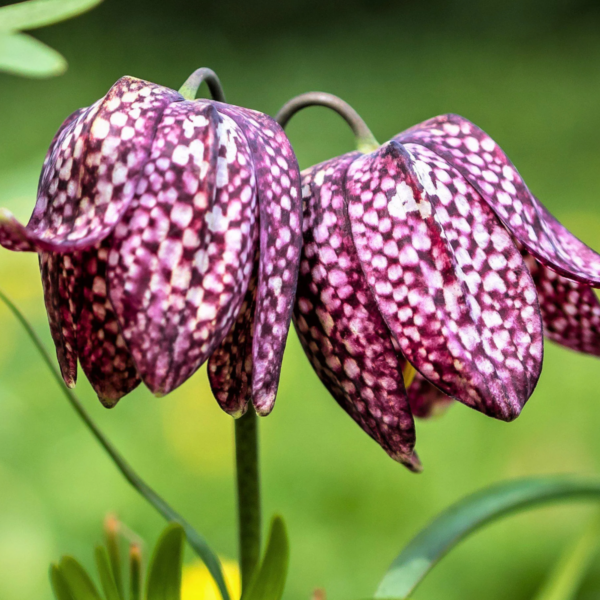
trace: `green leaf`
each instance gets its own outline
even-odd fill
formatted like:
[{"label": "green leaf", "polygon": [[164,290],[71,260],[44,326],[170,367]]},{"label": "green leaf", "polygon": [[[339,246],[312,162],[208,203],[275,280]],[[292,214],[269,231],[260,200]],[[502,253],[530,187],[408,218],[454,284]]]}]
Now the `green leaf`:
[{"label": "green leaf", "polygon": [[18,31],[36,28],[56,23],[71,18],[89,10],[99,4],[103,0],[30,0],[0,8],[0,31]]},{"label": "green leaf", "polygon": [[65,71],[67,67],[66,61],[59,53],[37,40],[25,34],[16,33],[12,34],[0,33],[0,71],[31,77],[49,77],[59,75]]},{"label": "green leaf", "polygon": [[178,524],[172,523],[164,530],[155,547],[149,568],[146,594],[147,600],[180,600],[183,552],[185,537],[184,529]]},{"label": "green leaf", "polygon": [[142,600],[142,588],[141,584],[142,572],[142,560],[140,547],[136,544],[132,544],[130,548],[129,559],[129,569],[130,597],[129,595],[130,600]]},{"label": "green leaf", "polygon": [[74,599],[65,580],[60,571],[58,565],[52,564],[50,568],[50,580],[52,589],[56,600],[74,600]]},{"label": "green leaf", "polygon": [[552,501],[592,498],[600,500],[600,481],[560,477],[545,477],[520,480],[497,485],[463,499],[443,512],[414,538],[397,557],[385,575],[375,594],[376,599],[403,600],[407,598],[439,560],[452,548],[471,533],[494,520],[511,513]]},{"label": "green leaf", "polygon": [[266,552],[260,567],[248,586],[247,591],[242,595],[242,600],[280,600],[283,595],[288,569],[289,557],[289,545],[285,525],[281,517],[275,516],[272,522]]},{"label": "green leaf", "polygon": [[536,596],[534,600],[574,600],[584,577],[600,547],[600,517],[597,517],[591,524],[587,525],[583,532],[577,537],[571,545],[566,548],[550,575]]},{"label": "green leaf", "polygon": [[97,546],[96,548],[95,555],[97,568],[100,576],[100,581],[106,600],[122,600],[121,594],[119,592],[112,572],[108,552],[104,546]]},{"label": "green leaf", "polygon": [[105,520],[104,528],[105,534],[105,540],[112,574],[120,597],[124,599],[124,593],[122,572],[121,565],[121,555],[119,547],[119,536],[120,524],[114,515],[109,515]]},{"label": "green leaf", "polygon": [[59,569],[72,595],[74,600],[102,600],[98,592],[91,579],[81,565],[73,557],[67,556],[63,556],[59,564]]}]

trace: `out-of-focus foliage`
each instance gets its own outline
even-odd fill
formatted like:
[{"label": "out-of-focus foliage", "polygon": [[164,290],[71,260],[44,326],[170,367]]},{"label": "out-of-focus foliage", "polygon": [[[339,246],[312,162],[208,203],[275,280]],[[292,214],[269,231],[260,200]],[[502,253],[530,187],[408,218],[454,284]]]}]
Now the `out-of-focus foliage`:
[{"label": "out-of-focus foliage", "polygon": [[22,33],[23,30],[28,30],[56,23],[80,14],[99,4],[103,0],[30,0],[0,8],[0,70],[19,75],[31,77],[47,77],[61,74],[67,69],[67,64],[64,58],[56,51],[35,39]]},{"label": "out-of-focus foliage", "polygon": [[[323,3],[316,0],[262,3],[141,0],[107,0],[95,10],[76,19],[35,32],[41,41],[61,50],[71,67],[63,77],[38,82],[0,74],[0,203],[25,220],[33,207],[41,161],[55,131],[67,114],[100,98],[121,75],[130,74],[177,88],[195,68],[206,65],[218,71],[229,101],[274,114],[290,96],[314,89],[341,95],[361,113],[380,142],[424,119],[445,112],[461,113],[488,131],[509,154],[536,195],[575,233],[600,251],[600,185],[596,168],[600,161],[600,45],[597,3],[533,1],[494,3],[468,1]],[[281,389],[274,413],[261,422],[265,511],[285,515],[293,548],[286,591],[288,600],[305,600],[316,587],[325,588],[330,598],[368,598],[398,550],[439,511],[476,489],[512,477],[563,472],[595,475],[600,468],[600,362],[548,345],[539,386],[520,418],[509,424],[493,421],[457,404],[439,419],[418,424],[418,449],[426,470],[419,477],[402,471],[335,404],[317,380],[292,331],[284,364]],[[64,401],[25,337],[4,308],[0,308],[0,597],[4,600],[50,600],[47,564],[65,551],[79,557],[91,572],[99,517],[112,509],[147,539],[154,539],[163,521],[126,485]],[[237,553],[231,420],[215,405],[203,369],[179,390],[159,401],[140,388],[111,411],[102,410],[83,377],[77,390],[98,421],[145,479],[206,535],[212,547],[232,559]],[[414,595],[414,600],[531,599],[566,541],[587,522],[589,507],[552,507],[508,519],[471,538],[440,563]],[[339,117],[316,107],[294,118],[287,131],[303,168],[354,148],[351,134]],[[0,285],[19,303],[51,348],[35,256],[0,252]],[[596,560],[576,600],[594,600],[600,588],[600,565]]]}]

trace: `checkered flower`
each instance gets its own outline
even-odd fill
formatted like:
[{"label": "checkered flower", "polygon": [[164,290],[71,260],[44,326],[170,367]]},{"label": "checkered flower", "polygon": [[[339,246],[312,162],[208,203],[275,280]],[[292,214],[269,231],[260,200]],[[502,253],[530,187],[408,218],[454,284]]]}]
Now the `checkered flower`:
[{"label": "checkered flower", "polygon": [[600,356],[600,306],[591,288],[600,286],[600,256],[568,232],[530,192],[513,165],[494,141],[472,123],[457,115],[445,115],[425,122],[397,136],[370,154],[351,153],[312,167],[303,173],[304,221],[304,245],[294,320],[304,348],[320,378],[343,408],[394,458],[416,471],[420,465],[413,450],[415,442],[413,415],[426,416],[454,398],[490,416],[508,421],[516,418],[535,387],[542,368],[543,335],[572,349]]},{"label": "checkered flower", "polygon": [[69,116],[56,135],[44,162],[35,210],[26,228],[4,210],[0,217],[0,243],[10,250],[39,252],[46,307],[64,381],[70,386],[75,385],[78,361],[105,406],[112,406],[142,381],[155,394],[164,395],[186,381],[208,358],[210,383],[223,409],[237,417],[243,413],[251,397],[259,414],[270,413],[275,399],[283,351],[291,317],[302,240],[299,174],[295,157],[283,130],[267,115],[209,100],[188,101],[171,89],[124,76],[98,102]]}]

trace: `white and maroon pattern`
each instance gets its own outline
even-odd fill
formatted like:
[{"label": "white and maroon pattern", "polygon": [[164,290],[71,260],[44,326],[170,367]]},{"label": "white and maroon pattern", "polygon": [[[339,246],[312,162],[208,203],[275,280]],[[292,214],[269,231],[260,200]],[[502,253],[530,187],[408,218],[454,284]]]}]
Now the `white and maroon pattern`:
[{"label": "white and maroon pattern", "polygon": [[[297,163],[283,130],[271,119],[259,113],[206,100],[186,102],[176,91],[131,78],[122,78],[98,103],[71,116],[57,133],[45,161],[34,214],[25,228],[6,212],[0,213],[0,244],[14,250],[39,252],[49,321],[64,379],[70,386],[75,383],[77,358],[105,406],[112,406],[142,380],[155,394],[164,395],[185,381],[219,347],[215,364],[231,351],[229,363],[238,364],[242,350],[244,369],[224,370],[215,391],[224,407],[237,416],[244,411],[227,408],[236,404],[245,407],[250,396],[262,415],[273,407],[296,286],[301,244],[301,203]],[[253,272],[258,274],[256,285],[249,287]],[[240,331],[248,331],[244,340],[235,339]]]},{"label": "white and maroon pattern", "polygon": [[80,304],[80,267],[78,259],[74,261],[72,255],[63,255],[47,252],[41,252],[39,256],[45,303],[52,337],[56,347],[58,360],[63,378],[68,387],[73,387],[77,379],[77,314]]},{"label": "white and maroon pattern", "polygon": [[236,418],[245,414],[252,395],[253,351],[253,318],[256,308],[256,298],[258,278],[258,247],[257,249],[254,271],[236,321],[225,338],[212,354],[208,362],[207,370],[210,383],[213,392],[222,409]]},{"label": "white and maroon pattern", "polygon": [[302,344],[316,372],[338,402],[362,428],[382,446],[390,456],[416,471],[420,470],[420,463],[414,451],[415,436],[414,425],[403,381],[398,355],[363,274],[357,253],[349,233],[350,228],[344,195],[343,183],[348,167],[359,157],[356,152],[316,166],[303,173],[304,222],[304,243],[294,320]]},{"label": "white and maroon pattern", "polygon": [[399,344],[401,351],[416,369],[445,393],[485,413],[506,420],[515,418],[535,386],[541,369],[542,349],[542,328],[534,285],[520,254],[506,231],[461,176],[441,160],[433,161],[431,156],[411,153],[396,142],[390,142],[374,154],[358,159],[349,169],[346,185],[352,233],[365,274],[383,316]]},{"label": "white and maroon pattern", "polygon": [[600,303],[593,289],[581,283],[564,277],[540,263],[523,248],[522,253],[526,263],[530,270],[537,289],[545,335],[550,339],[568,348],[600,357]]},{"label": "white and maroon pattern", "polygon": [[[125,76],[114,85],[103,100],[82,111],[64,127],[50,149],[43,167],[36,206],[26,229],[8,215],[4,217],[20,237],[29,241],[31,251],[38,247],[48,251],[67,252],[89,247],[105,238],[120,219],[134,196],[137,180],[148,156],[155,126],[163,111],[169,103],[183,99],[173,90]],[[10,240],[6,240],[5,247],[12,249],[24,249],[11,247]]]},{"label": "white and maroon pattern", "polygon": [[521,243],[541,262],[569,278],[591,285],[600,287],[600,256],[564,228],[532,194],[508,157],[488,135],[472,123],[460,116],[450,114],[433,118],[393,138],[403,144],[412,143],[424,145],[455,167],[482,196],[511,233]]},{"label": "white and maroon pattern", "polygon": [[414,378],[407,391],[410,406],[413,416],[422,419],[430,418],[444,413],[454,400],[439,390],[429,382],[421,375],[417,373]]},{"label": "white and maroon pattern", "polygon": [[252,360],[251,394],[254,406],[260,415],[267,415],[273,408],[280,375],[281,364],[293,309],[302,241],[302,214],[300,192],[300,178],[296,158],[289,142],[280,126],[269,116],[248,109],[215,103],[220,112],[231,117],[242,129],[252,152],[257,181],[260,229],[259,242],[260,254],[256,301],[256,307],[253,316],[253,332],[252,355],[244,360]]},{"label": "white and maroon pattern", "polygon": [[[340,382],[343,372],[331,366],[343,364],[350,352],[347,345],[333,343],[339,327],[344,327],[346,311],[352,312],[368,286],[370,309],[364,316],[377,330],[376,346],[390,342],[395,354],[395,380],[400,383],[407,358],[418,371],[406,392],[412,415],[424,418],[438,412],[457,399],[492,416],[507,420],[516,417],[533,391],[540,374],[543,355],[542,329],[550,339],[580,351],[600,356],[600,304],[589,284],[600,286],[600,256],[573,236],[532,196],[509,159],[487,135],[462,117],[447,114],[412,128],[369,155],[352,154],[312,168],[307,175],[303,252],[295,317],[303,347],[322,381],[340,404],[389,452],[389,447],[372,431],[382,424],[365,424],[355,417],[363,399],[350,395]],[[340,282],[356,272],[339,268],[338,248],[353,248],[363,269],[341,297],[330,280],[333,273],[340,273]],[[341,196],[339,215],[329,206],[334,190]],[[359,365],[368,354],[366,347],[360,359],[352,357]],[[344,339],[353,339],[352,330]]]}]

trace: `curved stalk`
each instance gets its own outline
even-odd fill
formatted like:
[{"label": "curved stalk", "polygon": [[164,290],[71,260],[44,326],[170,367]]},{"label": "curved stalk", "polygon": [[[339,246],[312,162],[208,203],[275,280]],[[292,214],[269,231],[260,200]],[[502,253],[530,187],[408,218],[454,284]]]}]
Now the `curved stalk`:
[{"label": "curved stalk", "polygon": [[187,539],[190,545],[205,564],[218,585],[224,600],[230,600],[219,559],[213,552],[204,538],[156,492],[151,487],[145,483],[112,444],[96,424],[74,392],[65,386],[61,376],[55,367],[51,358],[40,339],[29,322],[13,302],[0,289],[0,298],[22,325],[58,384],[69,403],[101,446],[105,450],[124,477],[165,519],[179,523],[185,531]]},{"label": "curved stalk", "polygon": [[361,152],[365,153],[369,153],[379,148],[379,144],[360,115],[347,103],[337,96],[323,92],[310,92],[298,96],[290,100],[280,109],[275,118],[276,121],[284,128],[295,114],[304,108],[312,106],[321,106],[329,108],[340,114],[350,126],[356,138],[357,149]]},{"label": "curved stalk", "polygon": [[260,560],[261,538],[261,511],[258,442],[258,418],[252,406],[249,406],[247,412],[235,422],[236,469],[237,481],[239,532],[239,549],[242,589],[245,590],[250,582]]},{"label": "curved stalk", "polygon": [[179,90],[179,93],[187,100],[194,100],[201,84],[206,81],[213,100],[220,102],[225,102],[225,95],[219,79],[215,72],[209,68],[203,67],[194,71]]}]

